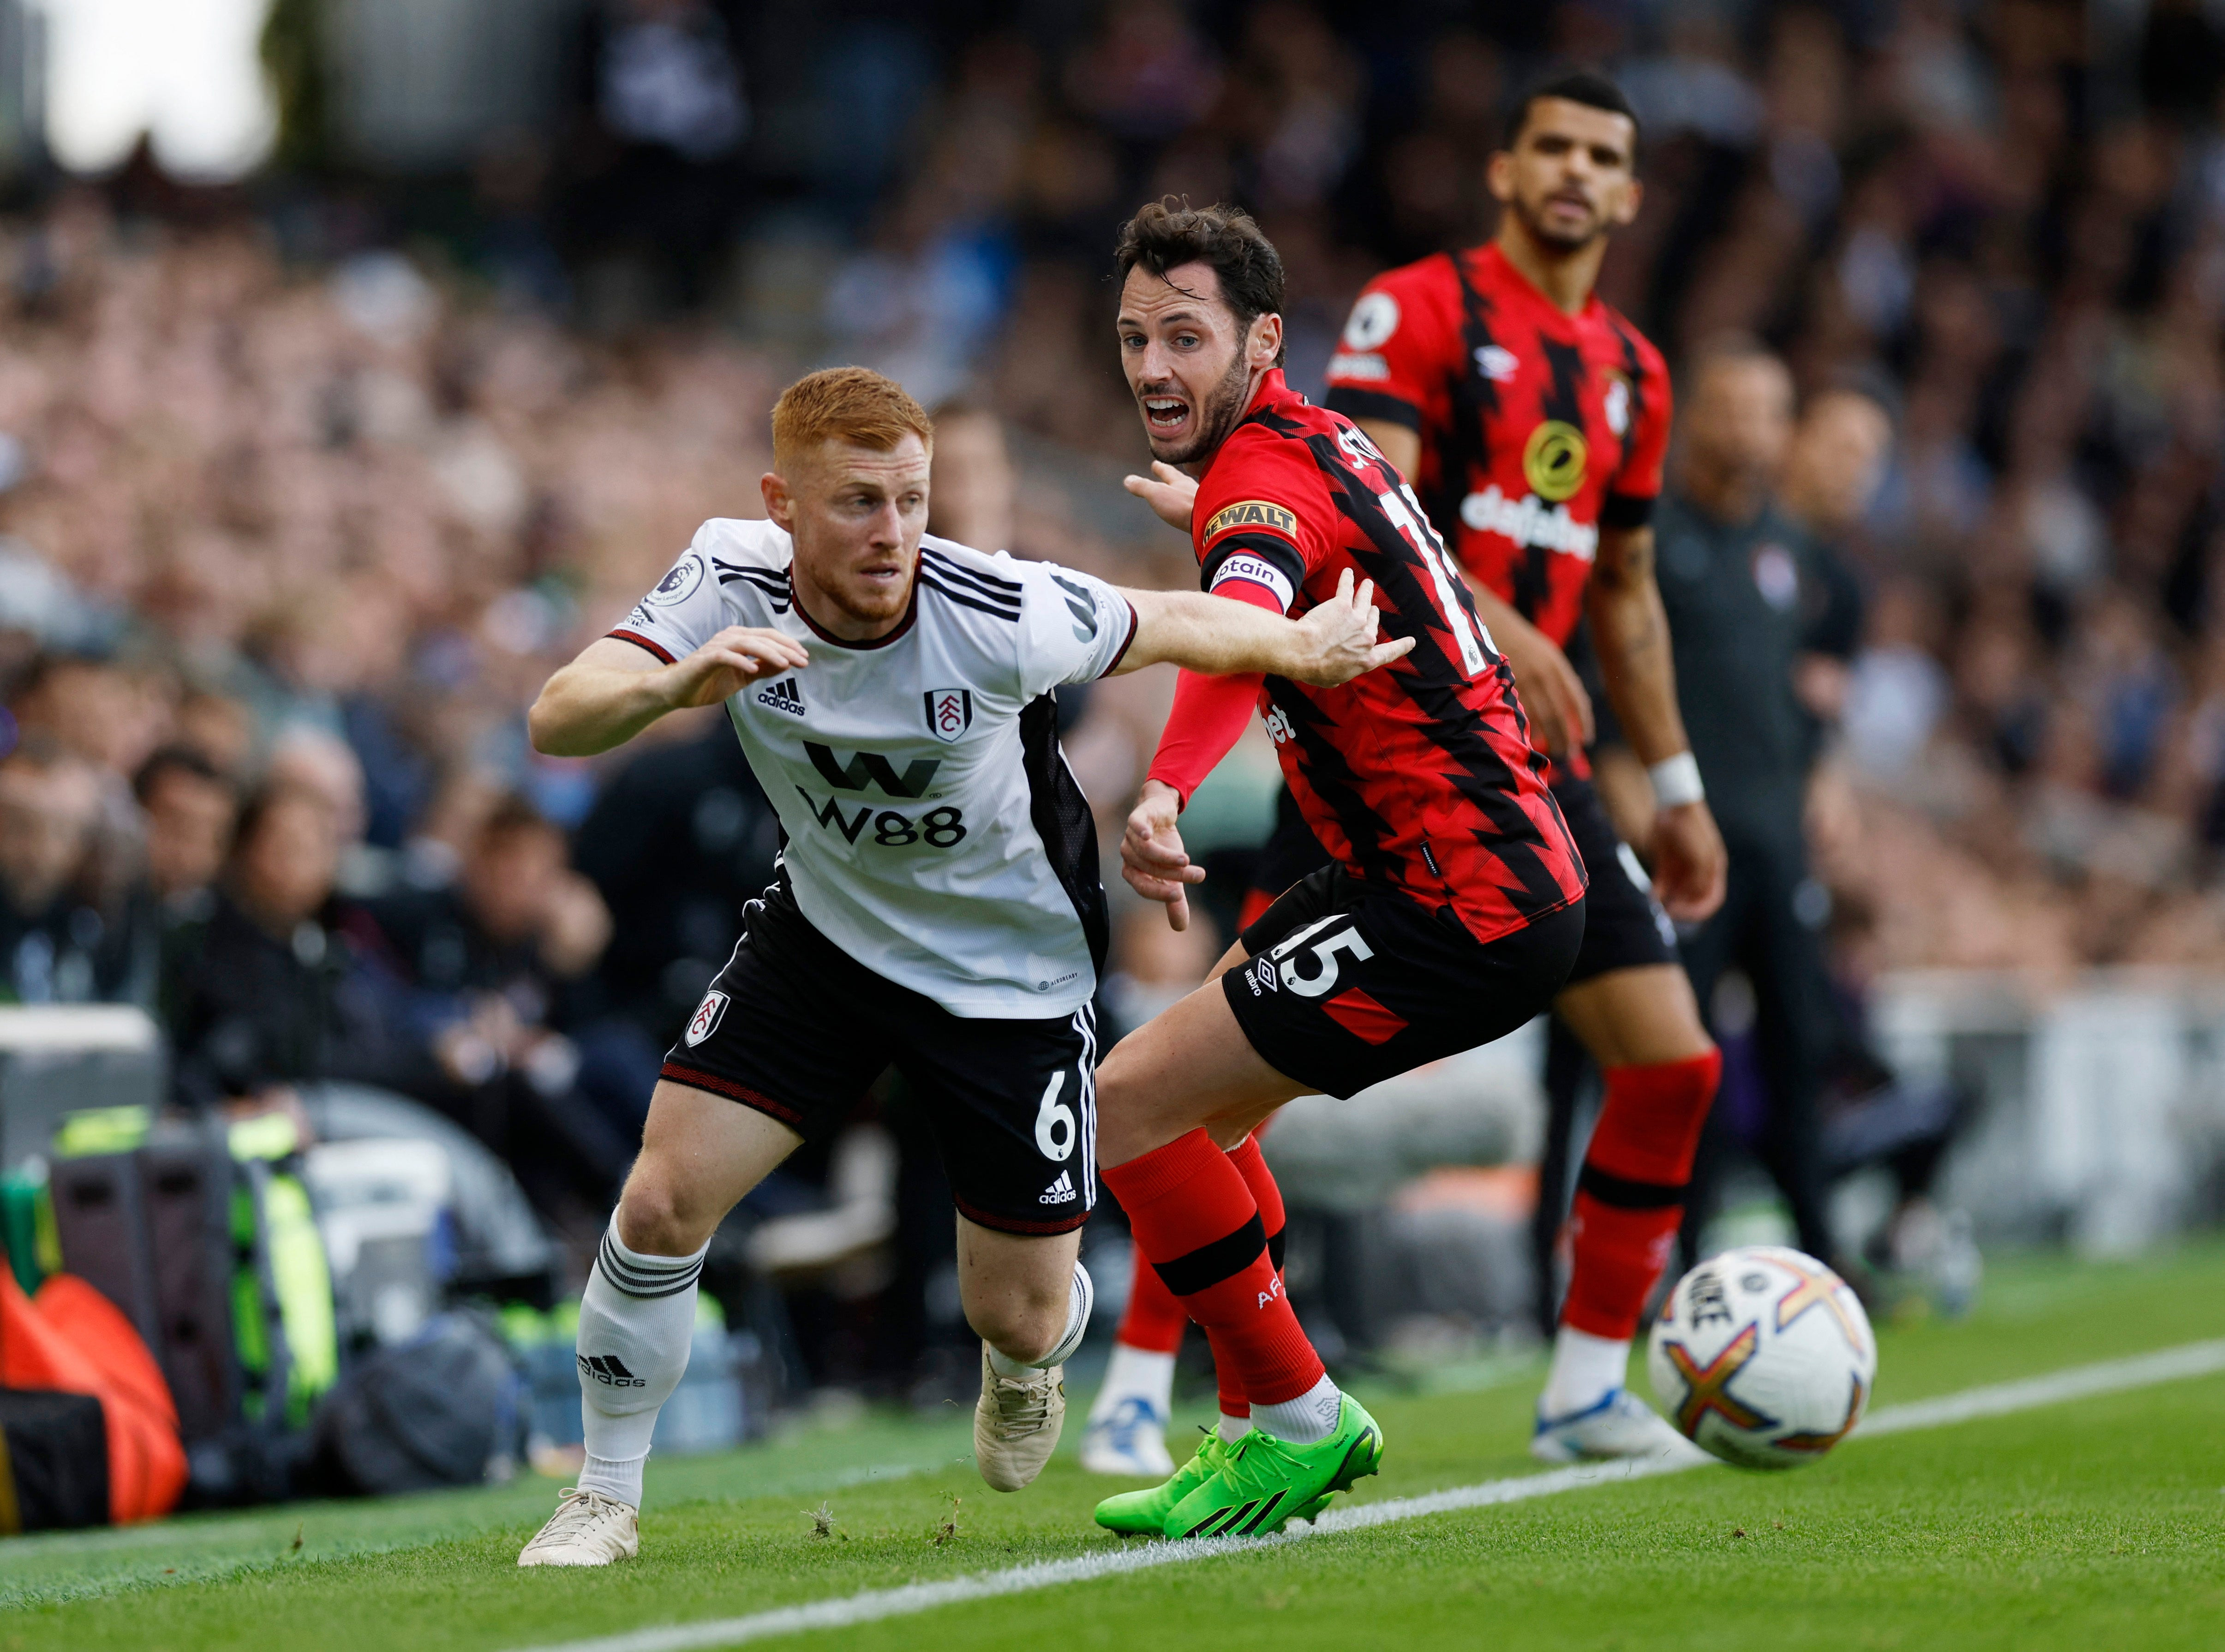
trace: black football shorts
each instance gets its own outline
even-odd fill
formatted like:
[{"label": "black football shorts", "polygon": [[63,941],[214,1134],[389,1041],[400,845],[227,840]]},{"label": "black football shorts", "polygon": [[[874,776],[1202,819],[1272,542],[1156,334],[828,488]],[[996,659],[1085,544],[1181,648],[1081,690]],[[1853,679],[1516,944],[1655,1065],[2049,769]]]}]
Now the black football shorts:
[{"label": "black football shorts", "polygon": [[1551,790],[1589,874],[1584,939],[1566,984],[1572,986],[1612,972],[1680,962],[1673,923],[1652,894],[1651,882],[1632,851],[1620,841],[1592,782],[1556,769]]},{"label": "black football shorts", "polygon": [[1398,894],[1371,890],[1333,864],[1298,881],[1239,937],[1249,959],[1220,977],[1222,990],[1249,1043],[1271,1067],[1322,1092],[1342,1098],[1425,1063],[1497,1040],[1544,1011],[1564,983],[1583,940],[1586,902],[1580,900],[1489,943],[1474,940],[1448,909],[1436,913]]},{"label": "black football shorts", "polygon": [[838,1129],[868,1086],[891,1065],[904,1075],[933,1132],[959,1211],[970,1219],[996,1231],[1030,1236],[1066,1233],[1084,1225],[1094,1203],[1096,1028],[1092,1007],[1049,1019],[960,1019],[923,995],[881,977],[846,954],[808,921],[783,878],[746,908],[745,933],[662,1066],[663,1079],[724,1097],[770,1116],[810,1140]]}]

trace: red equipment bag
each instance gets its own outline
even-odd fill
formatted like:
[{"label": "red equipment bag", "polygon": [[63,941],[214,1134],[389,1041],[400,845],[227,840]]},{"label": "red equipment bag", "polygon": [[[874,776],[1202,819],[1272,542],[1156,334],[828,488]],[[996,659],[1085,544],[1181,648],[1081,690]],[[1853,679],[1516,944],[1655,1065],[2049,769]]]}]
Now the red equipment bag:
[{"label": "red equipment bag", "polygon": [[101,1401],[108,1446],[111,1519],[117,1524],[154,1518],[174,1508],[187,1482],[187,1466],[174,1406],[159,1367],[124,1313],[85,1281],[60,1274],[46,1280],[35,1300],[26,1297],[10,1270],[0,1267],[0,1388],[52,1390],[91,1396]]}]

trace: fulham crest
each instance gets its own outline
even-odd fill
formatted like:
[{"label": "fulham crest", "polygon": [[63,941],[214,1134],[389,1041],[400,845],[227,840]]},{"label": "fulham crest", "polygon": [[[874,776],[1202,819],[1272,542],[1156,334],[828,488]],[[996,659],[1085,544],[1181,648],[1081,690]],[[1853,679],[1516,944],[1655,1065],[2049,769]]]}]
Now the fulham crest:
[{"label": "fulham crest", "polygon": [[713,990],[707,991],[690,1019],[683,1035],[686,1045],[690,1048],[699,1046],[716,1029],[729,1000],[727,993]]},{"label": "fulham crest", "polygon": [[973,719],[973,709],[970,691],[952,687],[928,691],[923,696],[926,722],[929,731],[944,743],[955,743],[967,731]]}]

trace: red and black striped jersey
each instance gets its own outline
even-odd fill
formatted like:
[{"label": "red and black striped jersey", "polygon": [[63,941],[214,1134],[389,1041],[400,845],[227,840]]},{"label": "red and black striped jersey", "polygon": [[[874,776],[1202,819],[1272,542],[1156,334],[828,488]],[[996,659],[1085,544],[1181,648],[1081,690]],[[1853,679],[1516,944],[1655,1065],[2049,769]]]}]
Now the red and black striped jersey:
[{"label": "red and black striped jersey", "polygon": [[1417,485],[1431,522],[1448,537],[1468,572],[1559,644],[1565,644],[1582,615],[1582,594],[1596,554],[1599,529],[1643,527],[1658,493],[1672,411],[1668,374],[1660,355],[1632,325],[1594,294],[1573,317],[1551,302],[1493,245],[1432,257],[1384,273],[1358,299],[1328,371],[1328,406],[1353,418],[1381,419],[1417,430],[1423,446]]},{"label": "red and black striped jersey", "polygon": [[1442,545],[1401,477],[1349,420],[1309,403],[1273,372],[1199,480],[1191,527],[1206,590],[1247,580],[1273,591],[1284,607],[1300,613],[1334,594],[1344,570],[1373,582],[1385,636],[1417,639],[1406,657],[1335,688],[1265,678],[1259,704],[1291,792],[1323,847],[1364,883],[1395,890],[1433,910],[1448,908],[1480,942],[1512,932],[1581,896],[1587,874],[1547,786],[1545,759],[1534,750],[1504,663]]}]

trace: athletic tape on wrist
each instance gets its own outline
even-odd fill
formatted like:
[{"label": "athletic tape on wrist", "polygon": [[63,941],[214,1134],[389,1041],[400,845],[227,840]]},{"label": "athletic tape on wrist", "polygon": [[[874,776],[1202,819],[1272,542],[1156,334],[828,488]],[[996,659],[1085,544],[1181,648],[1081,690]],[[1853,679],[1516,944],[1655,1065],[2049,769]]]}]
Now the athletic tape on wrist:
[{"label": "athletic tape on wrist", "polygon": [[1668,809],[1702,801],[1706,794],[1696,760],[1689,750],[1649,766],[1647,772],[1653,788],[1658,808]]}]

